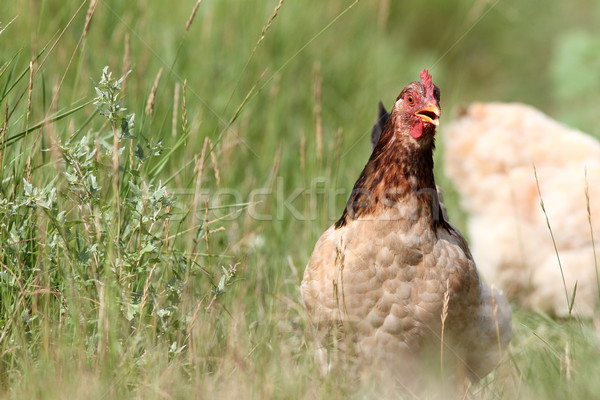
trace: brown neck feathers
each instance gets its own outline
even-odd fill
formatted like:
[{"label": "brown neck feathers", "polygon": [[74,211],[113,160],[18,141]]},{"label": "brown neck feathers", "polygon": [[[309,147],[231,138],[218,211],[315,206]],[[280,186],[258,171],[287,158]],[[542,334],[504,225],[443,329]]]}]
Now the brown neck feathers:
[{"label": "brown neck feathers", "polygon": [[417,207],[420,215],[431,220],[433,226],[444,222],[441,211],[433,173],[433,154],[434,146],[432,133],[430,138],[422,138],[431,142],[427,145],[417,145],[408,134],[395,134],[394,129],[394,118],[390,117],[387,122],[381,136],[359,178],[356,182],[341,218],[335,223],[336,229],[344,226],[349,220],[364,217],[376,217],[381,213],[388,209],[403,207],[403,202],[407,202],[407,207]]}]

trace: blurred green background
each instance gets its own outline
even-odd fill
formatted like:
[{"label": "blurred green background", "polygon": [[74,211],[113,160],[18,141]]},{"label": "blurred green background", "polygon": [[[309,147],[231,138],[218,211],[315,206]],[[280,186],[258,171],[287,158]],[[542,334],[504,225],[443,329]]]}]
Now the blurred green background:
[{"label": "blurred green background", "polygon": [[[14,18],[1,37],[0,49],[6,61],[21,50],[13,65],[23,69],[35,53],[52,44],[63,29],[67,28],[35,79],[31,120],[42,120],[55,90],[60,85],[57,108],[66,108],[79,99],[89,99],[102,67],[108,65],[116,75],[128,68],[133,69],[126,86],[125,106],[136,114],[147,136],[173,141],[170,132],[175,85],[187,80],[189,112],[197,118],[192,137],[181,156],[171,158],[172,169],[201,151],[203,137],[224,137],[232,143],[228,157],[244,168],[225,168],[222,178],[225,186],[238,188],[245,193],[264,184],[272,168],[274,154],[280,151],[280,176],[285,177],[286,193],[318,176],[336,176],[336,186],[350,187],[369,153],[368,136],[380,99],[389,107],[403,86],[416,78],[421,68],[429,68],[442,92],[443,120],[448,121],[455,106],[474,101],[515,101],[531,104],[557,119],[597,136],[595,95],[600,89],[600,6],[594,1],[551,2],[487,1],[360,1],[349,10],[352,1],[285,1],[264,38],[253,54],[253,50],[277,2],[269,1],[203,0],[188,32],[184,29],[195,2],[99,1],[85,39],[82,34],[89,2],[71,1],[25,1],[4,1],[0,7],[3,26]],[[158,86],[154,116],[147,119],[142,110],[160,68],[165,69]],[[256,85],[261,92],[254,92],[232,127],[226,128],[246,95]],[[318,161],[316,130],[322,131],[323,158],[337,157],[337,162]],[[298,174],[301,140],[305,140],[307,169]],[[191,169],[184,167],[178,185],[185,187],[184,178]],[[93,110],[93,106],[76,115],[82,119]],[[335,136],[339,129],[342,137],[337,147]],[[131,56],[125,56],[126,42]],[[316,100],[315,81],[319,87]]]}]

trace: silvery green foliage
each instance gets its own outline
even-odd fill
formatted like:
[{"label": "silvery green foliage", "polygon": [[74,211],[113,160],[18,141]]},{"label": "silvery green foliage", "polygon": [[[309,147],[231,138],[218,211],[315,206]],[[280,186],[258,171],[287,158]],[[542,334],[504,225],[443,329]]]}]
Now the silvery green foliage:
[{"label": "silvery green foliage", "polygon": [[35,187],[25,179],[23,179],[23,194],[17,203],[17,207],[27,206],[32,208],[41,207],[44,209],[49,210],[55,208],[56,196],[56,189],[54,186],[54,181],[44,187],[40,188]]},{"label": "silvery green foliage", "polygon": [[66,167],[64,173],[65,178],[68,183],[71,194],[77,196],[81,202],[89,202],[96,204],[99,200],[99,196],[101,188],[96,175],[99,166],[96,160],[97,151],[96,150],[88,137],[84,137],[79,141],[72,143],[68,143],[60,147],[64,158],[66,162]]},{"label": "silvery green foliage", "polygon": [[97,105],[100,114],[106,117],[115,126],[121,126],[125,125],[123,132],[125,136],[129,134],[129,131],[133,129],[133,125],[134,119],[133,115],[125,115],[126,108],[123,107],[119,98],[122,84],[129,72],[117,80],[112,77],[112,72],[109,71],[108,66],[105,66],[102,72],[101,80],[95,88],[97,96],[93,104]]},{"label": "silvery green foliage", "polygon": [[[190,250],[180,243],[180,224],[190,213],[182,213],[171,189],[151,172],[156,166],[167,162],[163,153],[163,139],[155,136],[148,140],[136,127],[134,113],[128,114],[122,103],[121,88],[124,77],[115,80],[107,67],[96,87],[95,104],[101,115],[109,121],[109,129],[102,120],[85,135],[57,141],[51,152],[51,163],[41,164],[35,156],[29,169],[12,177],[7,195],[0,197],[0,229],[4,234],[4,242],[0,248],[0,267],[0,325],[17,317],[27,335],[35,335],[40,329],[33,296],[24,297],[23,293],[44,288],[45,313],[55,320],[75,322],[85,336],[86,347],[92,355],[104,339],[100,327],[104,312],[109,312],[114,325],[125,326],[134,334],[140,329],[153,330],[152,335],[168,344],[170,356],[176,356],[186,349],[184,339],[198,312],[216,305],[216,299],[229,290],[236,277],[236,266],[220,268],[206,253],[209,232],[206,221],[201,220]],[[115,146],[120,153],[118,170],[113,167]],[[107,299],[112,303],[101,313],[99,305]],[[123,145],[114,146],[114,138],[117,133]],[[206,304],[191,307],[190,298]],[[114,184],[114,173],[119,173],[118,186]]]}]

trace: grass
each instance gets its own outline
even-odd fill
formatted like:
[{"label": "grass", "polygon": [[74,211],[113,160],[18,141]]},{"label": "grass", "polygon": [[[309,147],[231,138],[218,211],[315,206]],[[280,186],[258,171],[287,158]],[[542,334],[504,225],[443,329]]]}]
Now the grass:
[{"label": "grass", "polygon": [[[405,83],[415,79],[420,68],[429,67],[441,91],[446,119],[455,105],[472,100],[525,101],[597,135],[587,100],[597,89],[567,86],[570,78],[587,70],[586,63],[573,72],[564,37],[587,35],[592,45],[599,8],[591,1],[540,6],[514,1],[401,2],[333,0],[326,2],[211,0],[181,2],[46,0],[0,2],[0,398],[340,398],[372,396],[372,387],[356,387],[341,374],[321,377],[297,291],[305,264],[319,235],[336,219],[369,152],[369,133],[381,98],[388,106]],[[558,321],[516,309],[511,355],[498,371],[472,390],[472,398],[593,398],[598,391],[598,336],[592,322],[573,319]],[[437,173],[454,221],[464,226],[457,203],[438,166]],[[577,105],[565,110],[564,101]]]}]

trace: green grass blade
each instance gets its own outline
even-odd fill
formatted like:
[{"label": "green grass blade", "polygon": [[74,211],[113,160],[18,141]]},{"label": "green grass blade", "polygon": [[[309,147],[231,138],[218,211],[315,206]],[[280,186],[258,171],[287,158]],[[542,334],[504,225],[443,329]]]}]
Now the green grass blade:
[{"label": "green grass blade", "polygon": [[77,106],[63,112],[60,112],[34,125],[27,129],[7,138],[6,143],[6,147],[10,146],[16,143],[24,138],[30,133],[39,129],[47,125],[58,121],[70,116],[86,107],[94,102],[94,100],[90,100],[78,106]]}]

